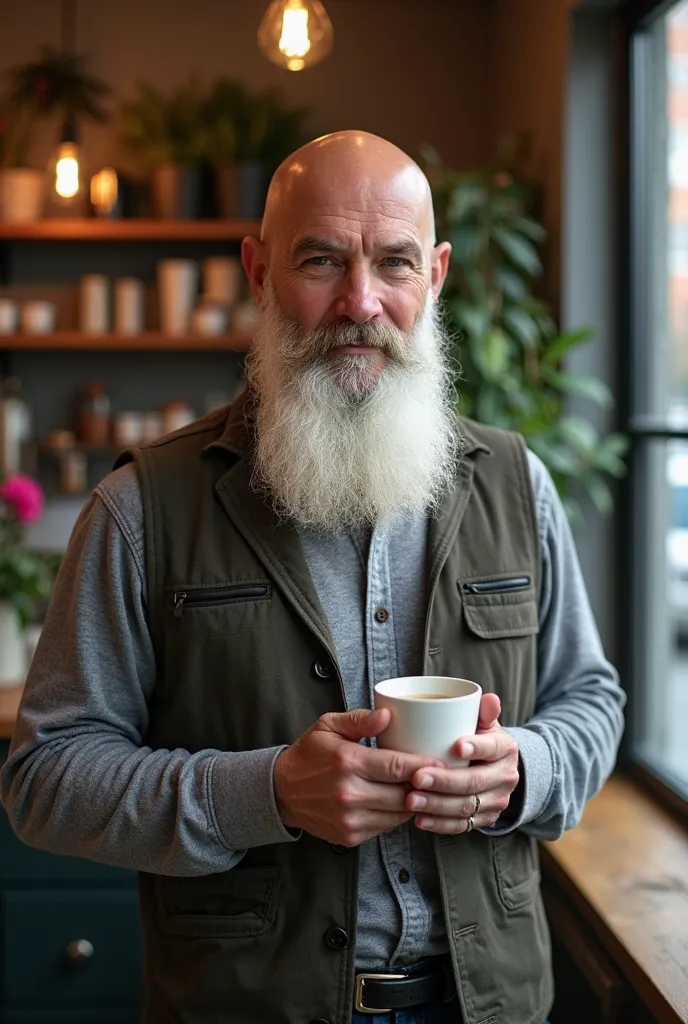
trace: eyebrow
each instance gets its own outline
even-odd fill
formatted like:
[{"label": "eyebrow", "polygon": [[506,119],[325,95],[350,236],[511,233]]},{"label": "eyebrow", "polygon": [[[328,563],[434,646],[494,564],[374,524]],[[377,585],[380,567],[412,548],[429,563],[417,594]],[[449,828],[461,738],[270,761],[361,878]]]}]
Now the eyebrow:
[{"label": "eyebrow", "polygon": [[[413,239],[400,239],[392,243],[375,246],[379,251],[389,256],[406,255],[413,261],[419,264],[423,264],[423,251],[419,244]],[[345,250],[346,246],[325,237],[309,236],[300,241],[294,250],[294,256],[309,252],[340,252]]]}]

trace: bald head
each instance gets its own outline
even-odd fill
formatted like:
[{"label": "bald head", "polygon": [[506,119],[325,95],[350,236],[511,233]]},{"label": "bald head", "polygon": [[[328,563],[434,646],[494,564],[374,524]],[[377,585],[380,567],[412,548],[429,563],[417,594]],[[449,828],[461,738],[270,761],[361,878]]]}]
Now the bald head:
[{"label": "bald head", "polygon": [[278,232],[306,215],[314,209],[326,209],[336,214],[338,207],[343,213],[355,206],[364,211],[366,206],[374,206],[393,215],[395,203],[414,211],[420,234],[434,243],[434,222],[431,193],[427,178],[416,163],[399,148],[381,137],[361,131],[342,131],[316,139],[297,150],[282,163],[273,176],[268,193],[262,227],[262,238],[268,241]]},{"label": "bald head", "polygon": [[436,246],[431,191],[426,176],[406,153],[382,138],[361,131],[344,131],[319,138],[296,151],[282,163],[273,176],[268,195],[260,239],[246,238],[242,248],[242,257],[255,297],[262,305],[265,285],[270,283],[282,311],[310,331],[324,325],[346,321],[393,325],[403,332],[409,331],[431,296],[437,299],[447,271],[450,247],[446,241]]}]

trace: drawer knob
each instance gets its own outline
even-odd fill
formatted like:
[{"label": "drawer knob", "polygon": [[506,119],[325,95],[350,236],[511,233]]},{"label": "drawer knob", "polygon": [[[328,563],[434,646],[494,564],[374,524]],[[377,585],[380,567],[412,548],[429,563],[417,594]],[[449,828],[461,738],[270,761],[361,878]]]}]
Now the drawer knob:
[{"label": "drawer knob", "polygon": [[94,948],[91,942],[86,939],[79,939],[69,943],[66,948],[66,953],[69,960],[73,963],[82,963],[88,960],[93,956]]}]

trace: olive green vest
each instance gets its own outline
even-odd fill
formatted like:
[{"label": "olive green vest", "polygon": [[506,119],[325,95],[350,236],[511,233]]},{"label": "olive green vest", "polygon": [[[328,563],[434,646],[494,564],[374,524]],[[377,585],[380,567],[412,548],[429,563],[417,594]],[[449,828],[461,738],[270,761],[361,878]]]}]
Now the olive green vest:
[{"label": "olive green vest", "polygon": [[[291,743],[324,712],[345,710],[339,673],[323,680],[313,667],[325,657],[337,664],[336,650],[294,527],[277,522],[267,503],[251,489],[250,445],[241,401],[178,432],[120,457],[137,461],[144,499],[149,619],[159,666],[146,743],[155,748],[250,750]],[[234,870],[201,877],[139,876],[148,992],[143,1020],[149,1024],[308,1024],[313,1021],[348,1024],[353,1000],[359,855],[305,834],[296,842],[250,849]],[[423,670],[428,674],[469,677],[501,696],[503,725],[526,723],[534,710],[540,574],[536,520],[524,445],[516,436],[462,421],[466,444],[453,489],[429,529],[427,613]],[[548,928],[540,896],[537,845],[519,830],[499,839],[476,833],[434,839],[451,954],[465,1024],[541,1024],[550,1009],[552,990]],[[529,578],[519,589],[501,588],[499,581]]]}]

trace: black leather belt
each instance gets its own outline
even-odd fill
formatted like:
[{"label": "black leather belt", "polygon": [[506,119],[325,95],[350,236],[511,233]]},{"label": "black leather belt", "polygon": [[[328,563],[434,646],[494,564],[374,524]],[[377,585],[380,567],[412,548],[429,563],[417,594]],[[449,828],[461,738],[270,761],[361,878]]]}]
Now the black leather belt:
[{"label": "black leather belt", "polygon": [[437,956],[423,961],[409,968],[399,969],[395,972],[365,972],[357,973],[355,979],[355,1010],[361,1013],[383,1013],[398,1009],[411,1008],[446,996],[448,987],[448,976],[444,966],[445,958]]}]

